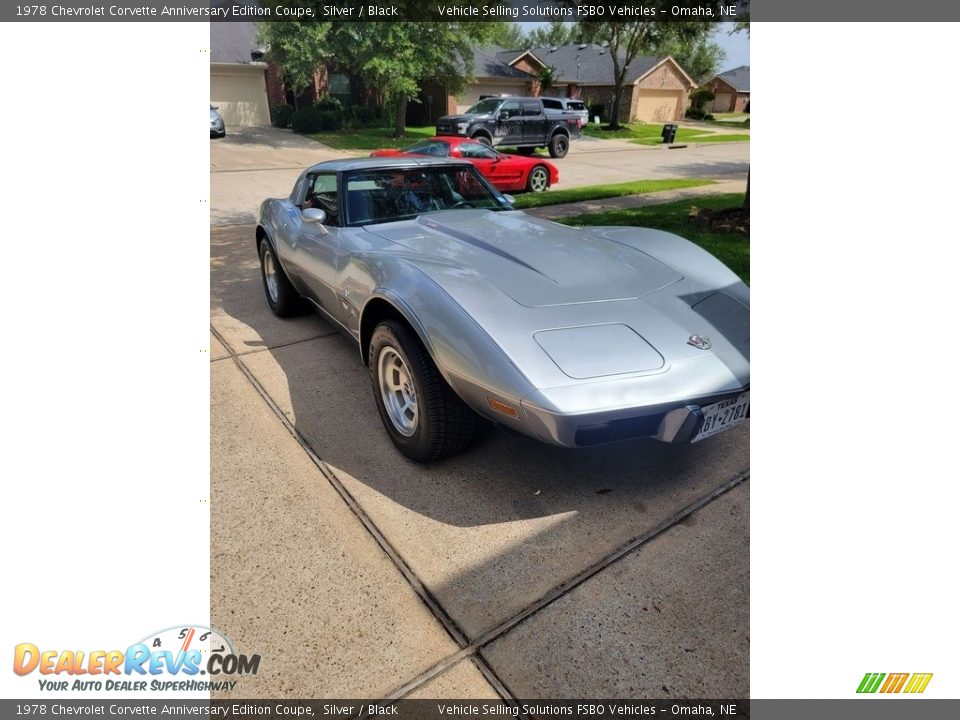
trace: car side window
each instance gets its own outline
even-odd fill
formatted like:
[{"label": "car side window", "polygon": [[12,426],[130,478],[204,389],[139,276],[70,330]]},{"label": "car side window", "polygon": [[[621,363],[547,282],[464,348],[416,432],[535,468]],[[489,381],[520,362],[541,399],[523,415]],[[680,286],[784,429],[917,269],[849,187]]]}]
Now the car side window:
[{"label": "car side window", "polygon": [[557,100],[547,99],[543,99],[542,102],[544,108],[551,109],[559,110],[563,109],[561,101]]},{"label": "car side window", "polygon": [[507,116],[511,118],[520,115],[521,112],[520,103],[516,101],[508,101],[503,104],[500,109],[500,113],[507,113]]},{"label": "car side window", "polygon": [[540,115],[540,105],[536,102],[524,102],[522,104],[523,116],[536,116]]},{"label": "car side window", "polygon": [[311,208],[323,209],[327,215],[326,225],[336,226],[340,224],[337,191],[337,175],[332,173],[322,173],[308,178],[307,192],[302,209]]},{"label": "car side window", "polygon": [[498,155],[495,151],[488,147],[479,143],[462,143],[459,147],[461,157],[472,159],[495,159]]}]

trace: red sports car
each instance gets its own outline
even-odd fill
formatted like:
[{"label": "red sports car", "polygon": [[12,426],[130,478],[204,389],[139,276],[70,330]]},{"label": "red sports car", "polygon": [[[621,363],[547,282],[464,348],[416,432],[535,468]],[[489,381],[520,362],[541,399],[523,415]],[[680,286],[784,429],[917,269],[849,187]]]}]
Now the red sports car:
[{"label": "red sports car", "polygon": [[480,173],[500,191],[513,192],[522,191],[541,192],[559,181],[559,172],[556,166],[540,157],[503,154],[473,139],[443,136],[427,139],[401,150],[387,149],[374,151],[370,156],[392,156],[404,154],[412,154],[466,159],[476,166]]}]

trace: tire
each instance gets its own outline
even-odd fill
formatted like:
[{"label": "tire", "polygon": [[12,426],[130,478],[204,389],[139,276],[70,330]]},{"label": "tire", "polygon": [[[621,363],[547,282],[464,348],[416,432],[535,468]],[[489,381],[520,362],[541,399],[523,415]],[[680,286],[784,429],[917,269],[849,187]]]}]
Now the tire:
[{"label": "tire", "polygon": [[488,147],[492,147],[493,145],[492,140],[487,135],[483,134],[480,134],[473,136],[472,140],[473,139],[482,144]]},{"label": "tire", "polygon": [[536,165],[530,172],[528,176],[526,188],[528,192],[545,192],[549,187],[549,173],[546,167],[542,165]]},{"label": "tire", "polygon": [[460,452],[470,444],[476,432],[477,416],[453,391],[442,377],[420,340],[406,325],[393,320],[388,320],[379,324],[373,331],[368,357],[373,393],[384,426],[392,442],[403,455],[417,462],[431,462]]},{"label": "tire", "polygon": [[260,244],[259,249],[261,275],[268,304],[275,315],[282,318],[290,317],[301,314],[306,310],[305,302],[290,282],[278,261],[269,240],[264,239]]},{"label": "tire", "polygon": [[520,155],[524,156],[528,156],[533,155],[536,149],[535,147],[525,146],[523,147],[518,147],[516,152]]},{"label": "tire", "polygon": [[557,132],[551,139],[548,147],[550,156],[553,158],[561,158],[565,157],[569,149],[569,139],[563,132]]}]

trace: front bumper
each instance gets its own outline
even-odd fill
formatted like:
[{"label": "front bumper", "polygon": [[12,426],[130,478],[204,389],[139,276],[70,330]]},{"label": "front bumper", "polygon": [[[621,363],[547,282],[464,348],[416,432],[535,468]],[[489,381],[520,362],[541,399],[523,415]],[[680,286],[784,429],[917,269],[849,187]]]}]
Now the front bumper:
[{"label": "front bumper", "polygon": [[545,442],[566,447],[582,447],[631,438],[648,437],[670,443],[688,443],[699,431],[704,419],[702,408],[717,402],[735,398],[749,390],[749,385],[737,389],[704,396],[648,406],[569,414],[539,407],[526,400],[521,403],[528,433]]}]

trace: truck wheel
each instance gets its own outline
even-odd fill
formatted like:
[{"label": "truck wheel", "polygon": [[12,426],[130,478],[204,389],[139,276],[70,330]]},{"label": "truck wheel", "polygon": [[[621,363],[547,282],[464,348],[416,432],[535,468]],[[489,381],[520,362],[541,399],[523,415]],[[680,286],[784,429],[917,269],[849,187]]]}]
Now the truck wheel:
[{"label": "truck wheel", "polygon": [[557,132],[551,139],[549,146],[549,153],[552,158],[562,158],[566,156],[569,148],[569,141],[566,135],[561,132]]},{"label": "truck wheel", "polygon": [[488,147],[492,147],[492,141],[487,135],[479,134],[471,138]]}]

